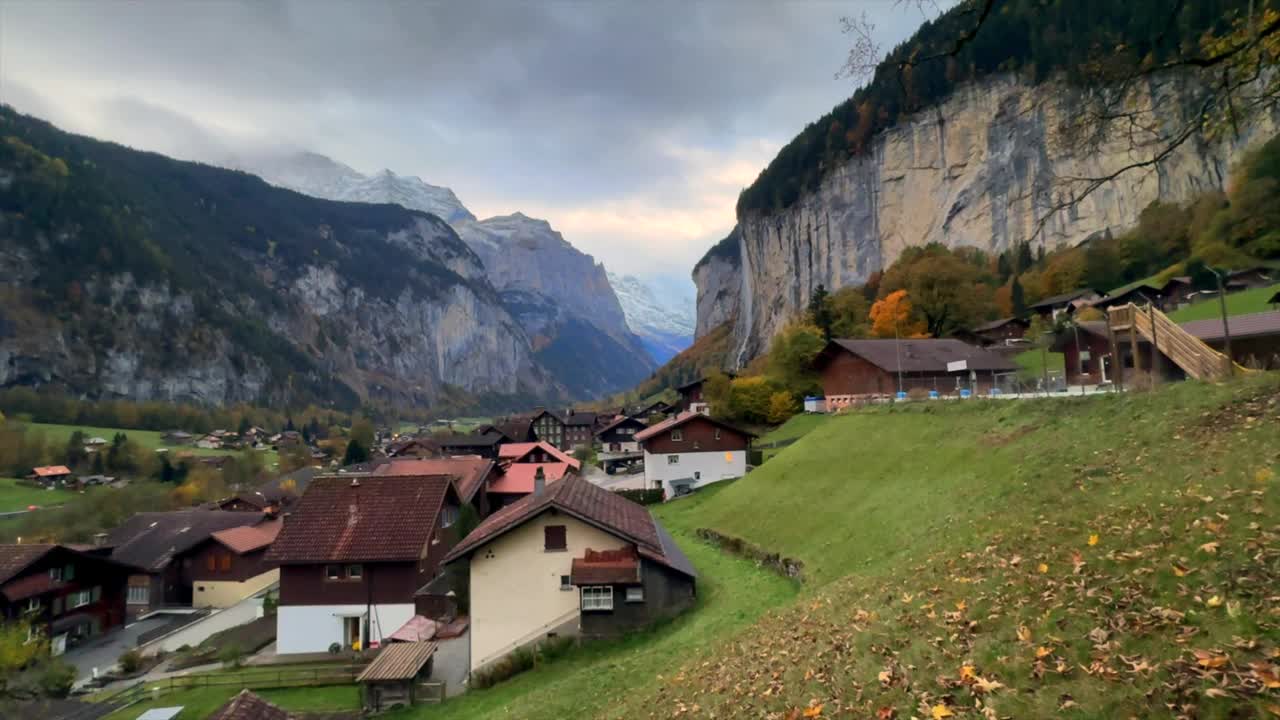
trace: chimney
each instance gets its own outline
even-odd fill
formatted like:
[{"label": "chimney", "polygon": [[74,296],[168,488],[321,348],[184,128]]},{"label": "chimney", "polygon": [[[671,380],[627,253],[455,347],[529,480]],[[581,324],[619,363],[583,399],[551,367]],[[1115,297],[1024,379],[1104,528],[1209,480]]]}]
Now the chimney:
[{"label": "chimney", "polygon": [[352,488],[356,488],[360,487],[359,479],[357,477],[353,477],[351,482],[351,486]]},{"label": "chimney", "polygon": [[545,488],[545,475],[542,467],[538,466],[535,471],[534,480],[534,486],[533,493],[536,495],[541,493]]},{"label": "chimney", "polygon": [[93,547],[102,547],[106,544],[107,538],[107,533],[103,532],[100,532],[93,535]]}]

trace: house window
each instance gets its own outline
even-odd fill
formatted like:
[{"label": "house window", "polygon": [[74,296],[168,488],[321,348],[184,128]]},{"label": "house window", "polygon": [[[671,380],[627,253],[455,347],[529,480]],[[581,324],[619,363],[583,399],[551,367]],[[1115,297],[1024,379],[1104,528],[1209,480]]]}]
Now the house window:
[{"label": "house window", "polygon": [[613,607],[613,588],[609,586],[588,586],[582,588],[581,607],[582,611],[611,611]]},{"label": "house window", "polygon": [[567,543],[566,526],[560,525],[548,526],[544,526],[544,551],[563,551],[567,549]]},{"label": "house window", "polygon": [[69,596],[70,600],[69,604],[71,609],[79,608],[90,604],[91,600],[91,592],[86,590],[73,593]]},{"label": "house window", "polygon": [[29,644],[38,640],[40,636],[40,628],[35,625],[29,625],[27,629],[27,637],[24,644]]},{"label": "house window", "polygon": [[342,579],[342,570],[340,565],[326,565],[326,580],[334,581]]},{"label": "house window", "polygon": [[721,432],[720,428],[716,428],[714,431],[714,439],[716,440],[720,440],[721,438]]},{"label": "house window", "polygon": [[667,455],[667,461],[668,465],[677,465],[679,462],[679,455]]},{"label": "house window", "polygon": [[560,575],[560,591],[571,591],[574,589],[569,575]]},{"label": "house window", "polygon": [[37,614],[41,609],[41,604],[39,598],[31,598],[28,602],[25,611],[28,614]]},{"label": "house window", "polygon": [[644,592],[643,587],[639,586],[633,587],[626,587],[625,600],[628,603],[639,603],[644,601]]},{"label": "house window", "polygon": [[52,610],[51,615],[56,616],[61,615],[64,609],[64,598],[60,596],[54,598],[52,604]]},{"label": "house window", "polygon": [[48,572],[49,572],[49,576],[52,581],[57,582],[62,580],[62,568],[50,568]]},{"label": "house window", "polygon": [[451,505],[446,505],[441,512],[441,527],[446,528],[452,526],[457,520],[459,516],[459,508]]},{"label": "house window", "polygon": [[149,588],[145,586],[131,586],[128,588],[127,601],[130,604],[148,604],[149,600]]},{"label": "house window", "polygon": [[348,565],[346,569],[348,579],[357,580],[362,578],[362,565]]},{"label": "house window", "polygon": [[671,431],[671,441],[682,441],[683,437],[682,430],[676,429]]},{"label": "house window", "polygon": [[93,586],[91,593],[91,602],[95,603],[101,601],[101,593],[102,589],[101,586]]},{"label": "house window", "polygon": [[694,480],[700,480],[700,471],[695,471],[694,474]]},{"label": "house window", "polygon": [[212,572],[216,571],[216,565],[217,559],[215,555],[210,554],[206,558],[206,569],[208,572]]},{"label": "house window", "polygon": [[696,450],[700,449],[700,444],[696,439],[693,443],[693,449]]},{"label": "house window", "polygon": [[223,572],[230,572],[231,568],[231,553],[222,553],[220,559],[220,570]]},{"label": "house window", "polygon": [[75,579],[75,569],[73,565],[68,564],[64,567],[62,579],[69,582]]}]

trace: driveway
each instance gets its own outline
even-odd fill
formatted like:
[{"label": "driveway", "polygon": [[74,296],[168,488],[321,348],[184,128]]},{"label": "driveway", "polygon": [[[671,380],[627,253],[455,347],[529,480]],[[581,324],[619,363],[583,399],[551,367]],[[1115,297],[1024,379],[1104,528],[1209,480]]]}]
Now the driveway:
[{"label": "driveway", "polygon": [[598,468],[590,467],[583,474],[583,478],[600,487],[611,490],[636,489],[645,489],[645,473],[626,474],[620,473],[611,476]]},{"label": "driveway", "polygon": [[453,697],[463,693],[467,688],[466,681],[469,672],[470,656],[469,629],[458,637],[439,641],[435,653],[430,681],[446,683],[446,697]]},{"label": "driveway", "polygon": [[68,651],[62,655],[63,659],[73,665],[77,671],[77,684],[92,678],[94,668],[98,669],[99,673],[104,673],[116,664],[119,656],[128,650],[136,647],[138,637],[146,632],[165,625],[173,619],[161,616],[146,619],[132,623],[119,630],[110,632],[90,643]]}]

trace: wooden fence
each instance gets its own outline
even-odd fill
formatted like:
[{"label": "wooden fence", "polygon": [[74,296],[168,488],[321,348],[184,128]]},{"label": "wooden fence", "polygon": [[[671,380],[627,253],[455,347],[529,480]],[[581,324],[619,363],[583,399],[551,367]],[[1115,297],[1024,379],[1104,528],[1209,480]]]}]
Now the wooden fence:
[{"label": "wooden fence", "polygon": [[221,671],[169,677],[155,680],[139,682],[113,694],[94,697],[95,701],[109,703],[121,706],[183,690],[210,687],[232,687],[238,689],[268,689],[342,685],[352,684],[363,669],[364,665],[346,665],[309,668],[298,668],[272,669],[268,667],[248,669],[234,672]]}]

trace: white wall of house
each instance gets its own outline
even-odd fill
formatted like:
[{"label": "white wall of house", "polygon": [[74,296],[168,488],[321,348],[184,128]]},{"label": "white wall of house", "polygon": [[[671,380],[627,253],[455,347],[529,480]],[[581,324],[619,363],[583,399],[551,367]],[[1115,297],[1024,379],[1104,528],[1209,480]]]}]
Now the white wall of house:
[{"label": "white wall of house", "polygon": [[[470,562],[471,666],[473,671],[482,668],[517,648],[544,638],[550,631],[562,635],[578,632],[579,596],[577,588],[561,589],[561,577],[570,575],[572,559],[583,556],[586,549],[607,550],[625,547],[627,543],[610,534],[561,513],[544,512],[474,552]],[[544,526],[561,525],[566,527],[566,551],[545,551]]]},{"label": "white wall of house", "polygon": [[[655,454],[645,450],[644,457],[646,486],[650,488],[658,487],[657,483],[661,481],[664,491],[669,491],[670,480],[690,479],[694,481],[691,487],[699,487],[722,480],[741,477],[746,474],[747,454],[746,450],[728,451],[707,451]],[[672,463],[669,457],[676,457],[677,461]]]},{"label": "white wall of house", "polygon": [[[344,644],[344,617],[363,617],[367,609],[366,604],[353,605],[297,605],[279,606],[277,610],[277,653],[283,654],[327,652],[332,643]],[[414,603],[399,604],[374,604],[371,610],[370,633],[375,641],[395,632],[415,615]]]}]

